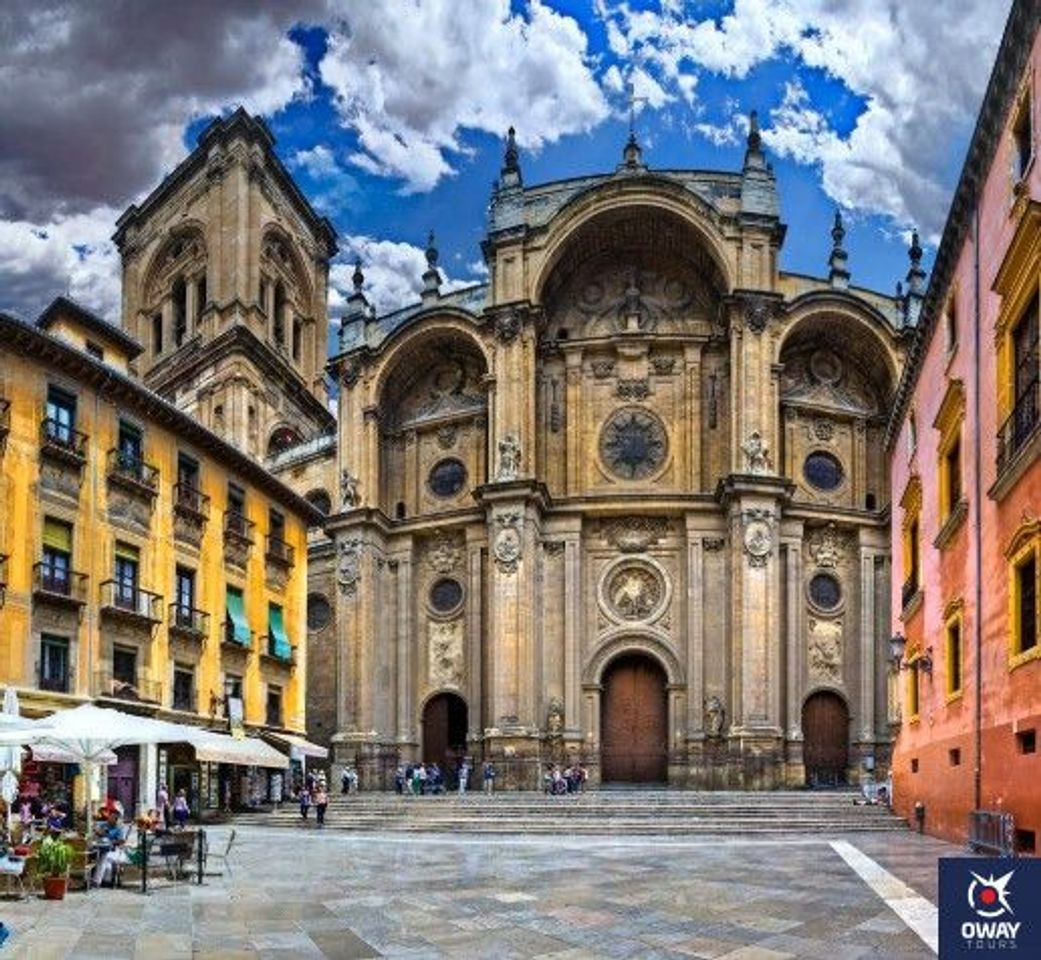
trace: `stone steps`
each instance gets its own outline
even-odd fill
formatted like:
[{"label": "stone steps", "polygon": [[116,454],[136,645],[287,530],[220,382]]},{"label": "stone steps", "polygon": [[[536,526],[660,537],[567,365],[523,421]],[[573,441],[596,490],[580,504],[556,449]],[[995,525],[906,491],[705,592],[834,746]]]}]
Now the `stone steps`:
[{"label": "stone steps", "polygon": [[[607,790],[555,797],[529,793],[501,793],[489,798],[475,792],[461,798],[454,794],[424,797],[405,797],[383,793],[370,793],[349,797],[332,795],[327,815],[327,828],[343,831],[472,834],[609,834],[686,836],[703,835],[791,834],[834,835],[853,832],[905,830],[908,824],[883,806],[854,805],[855,791],[742,793],[735,792],[703,793],[674,790]],[[276,812],[240,817],[240,822],[313,830],[314,814],[304,823],[295,804],[286,804]]]}]

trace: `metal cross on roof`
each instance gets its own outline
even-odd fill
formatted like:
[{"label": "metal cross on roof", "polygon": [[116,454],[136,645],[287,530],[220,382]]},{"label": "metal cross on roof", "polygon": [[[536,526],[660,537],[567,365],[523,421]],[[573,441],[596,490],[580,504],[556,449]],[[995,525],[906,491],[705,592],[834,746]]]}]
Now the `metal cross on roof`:
[{"label": "metal cross on roof", "polygon": [[629,131],[630,137],[635,137],[635,116],[636,104],[639,102],[647,102],[649,97],[643,96],[636,96],[635,91],[635,86],[632,79],[631,73],[626,83],[626,88],[629,107]]}]

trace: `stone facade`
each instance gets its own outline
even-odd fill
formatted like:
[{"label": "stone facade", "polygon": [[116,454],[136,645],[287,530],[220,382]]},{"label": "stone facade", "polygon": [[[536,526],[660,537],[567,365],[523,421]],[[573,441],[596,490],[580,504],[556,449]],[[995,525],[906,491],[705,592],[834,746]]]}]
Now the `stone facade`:
[{"label": "stone facade", "polygon": [[739,174],[649,171],[632,140],[616,172],[525,189],[512,148],[493,196],[485,249],[490,284],[442,296],[432,250],[422,303],[387,317],[373,317],[358,286],[341,329],[341,351],[330,365],[340,384],[337,473],[350,489],[327,526],[334,539],[336,645],[311,673],[333,676],[335,714],[334,759],[358,765],[364,785],[389,787],[398,762],[493,758],[506,786],[537,787],[542,763],[581,760],[594,783],[622,766],[613,732],[628,723],[613,700],[630,666],[653,677],[651,698],[663,697],[663,721],[641,742],[641,697],[624,701],[635,716],[631,750],[659,755],[669,784],[757,789],[857,778],[888,763],[890,736],[885,654],[889,590],[888,489],[882,434],[902,362],[907,303],[849,286],[839,224],[830,282],[783,274],[776,263],[786,228],[779,222],[776,186],[753,125],[744,167]]}]

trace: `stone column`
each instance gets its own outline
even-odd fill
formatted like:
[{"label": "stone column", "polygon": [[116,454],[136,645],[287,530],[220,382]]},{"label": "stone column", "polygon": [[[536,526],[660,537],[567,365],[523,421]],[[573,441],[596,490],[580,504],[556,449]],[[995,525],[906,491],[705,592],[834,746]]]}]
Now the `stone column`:
[{"label": "stone column", "polygon": [[475,742],[480,740],[485,721],[485,694],[484,690],[485,658],[493,656],[494,645],[485,643],[487,639],[484,620],[483,598],[485,542],[482,534],[474,528],[468,526],[466,535],[467,621],[467,652],[469,701],[468,724],[468,738]]},{"label": "stone column", "polygon": [[804,689],[806,643],[805,604],[802,591],[803,571],[801,523],[797,535],[788,535],[784,540],[786,571],[786,603],[788,616],[785,628],[786,701],[784,714],[785,736],[787,743],[787,785],[791,787],[801,786],[805,780],[802,752],[801,708]]},{"label": "stone column", "polygon": [[581,705],[581,652],[584,629],[584,609],[582,583],[582,555],[581,532],[565,536],[565,571],[564,650],[565,737],[573,736],[582,739]]},{"label": "stone column", "polygon": [[414,636],[414,621],[413,612],[415,603],[413,569],[410,549],[397,554],[396,561],[398,565],[397,578],[396,669],[396,697],[397,701],[396,740],[403,748],[415,744],[415,712],[416,667],[413,652],[417,645]]}]

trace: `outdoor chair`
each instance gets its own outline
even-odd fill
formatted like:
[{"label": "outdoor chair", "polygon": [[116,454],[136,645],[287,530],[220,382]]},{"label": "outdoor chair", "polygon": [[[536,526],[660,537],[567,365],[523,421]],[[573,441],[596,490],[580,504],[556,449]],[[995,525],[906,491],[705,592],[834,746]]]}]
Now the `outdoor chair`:
[{"label": "outdoor chair", "polygon": [[208,842],[205,855],[208,866],[210,859],[218,861],[223,865],[220,876],[225,870],[230,878],[232,875],[232,870],[230,865],[229,856],[236,838],[236,830],[232,828],[222,852],[209,850]]}]

